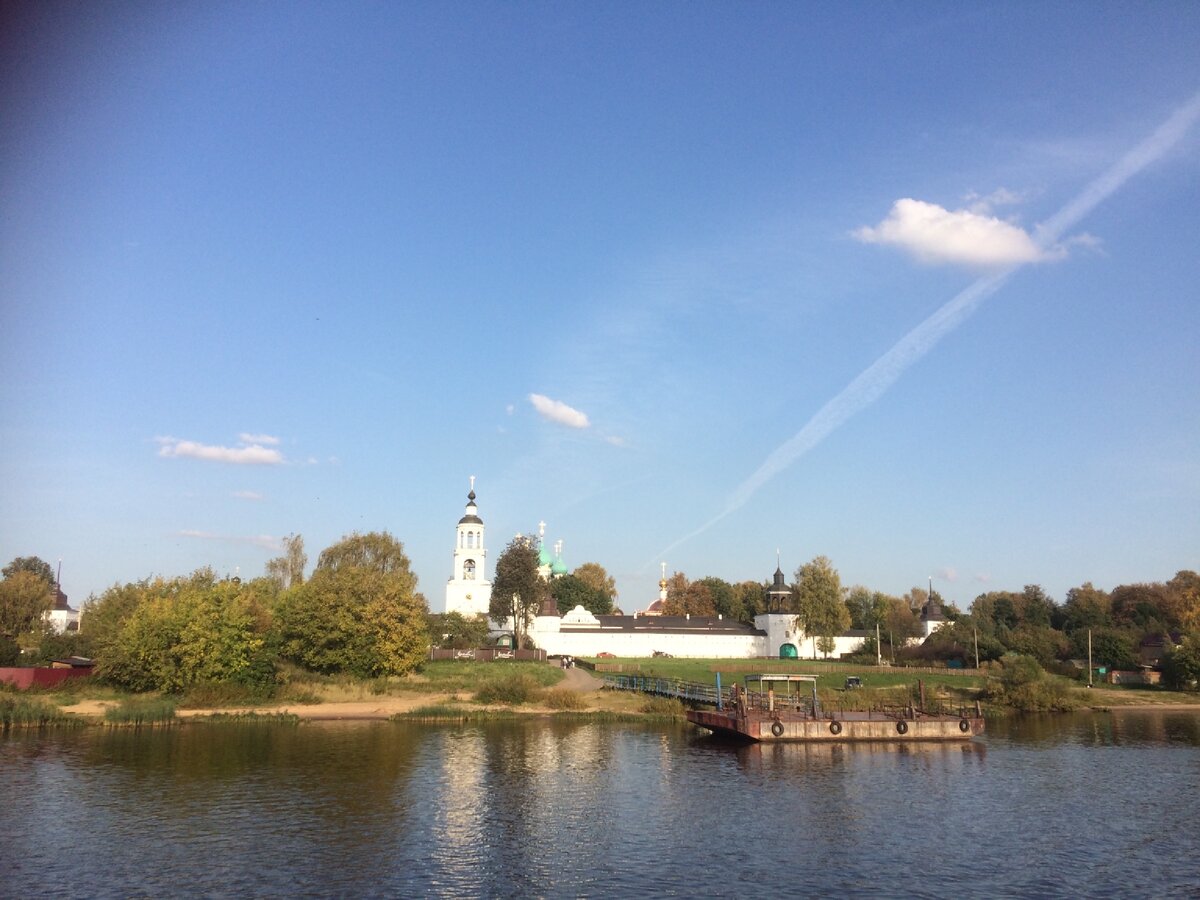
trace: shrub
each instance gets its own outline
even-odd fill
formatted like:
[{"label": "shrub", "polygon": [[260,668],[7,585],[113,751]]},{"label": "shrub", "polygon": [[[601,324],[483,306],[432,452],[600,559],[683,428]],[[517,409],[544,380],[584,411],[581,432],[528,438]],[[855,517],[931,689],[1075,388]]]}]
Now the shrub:
[{"label": "shrub", "polygon": [[246,684],[234,682],[213,682],[207,681],[195,683],[187,687],[179,706],[186,708],[215,708],[229,706],[247,705],[259,703],[270,698],[272,694],[271,685],[255,684]]},{"label": "shrub", "polygon": [[513,672],[491,680],[478,689],[475,695],[476,700],[483,703],[523,704],[535,698],[540,691],[540,686],[533,676],[524,672]]},{"label": "shrub", "polygon": [[291,703],[306,705],[317,704],[322,702],[322,697],[316,692],[310,688],[300,685],[288,685],[281,692],[277,694],[278,699]]},{"label": "shrub", "polygon": [[141,698],[136,697],[124,699],[118,706],[105,709],[105,721],[111,724],[129,724],[133,725],[173,723],[176,719],[174,702],[163,698]]},{"label": "shrub", "polygon": [[0,667],[13,667],[17,665],[20,659],[21,653],[19,645],[14,641],[4,635],[0,634]]},{"label": "shrub", "polygon": [[563,711],[576,711],[584,709],[587,705],[582,696],[578,691],[568,688],[557,687],[547,691],[545,695],[545,704],[551,709]]},{"label": "shrub", "polygon": [[58,708],[38,698],[16,695],[18,696],[0,696],[0,726],[7,728],[15,726],[40,726],[54,724],[78,723],[78,721],[60,712]]},{"label": "shrub", "polygon": [[61,634],[49,630],[41,636],[36,654],[27,654],[31,662],[41,665],[50,663],[54,660],[72,656],[91,657],[92,653],[91,642],[87,637],[76,632]]},{"label": "shrub", "polygon": [[1030,656],[1017,653],[1008,653],[1001,659],[1002,667],[999,677],[1000,682],[1005,690],[1012,690],[1023,685],[1036,682],[1045,678],[1045,673],[1037,659]]},{"label": "shrub", "polygon": [[1077,708],[1080,704],[1077,695],[1066,683],[1049,677],[1033,657],[1010,652],[1002,658],[998,677],[989,677],[984,694],[992,701],[1020,711],[1063,711]]},{"label": "shrub", "polygon": [[457,722],[489,721],[514,719],[518,715],[510,710],[487,710],[469,709],[450,704],[428,704],[409,711],[393,714],[389,720],[395,722],[429,721],[440,722],[448,721]]},{"label": "shrub", "polygon": [[1075,692],[1065,684],[1056,680],[1047,679],[1042,681],[1022,685],[1011,691],[1006,692],[1003,699],[1006,705],[1018,710],[1027,712],[1046,711],[1070,711],[1082,705]]},{"label": "shrub", "polygon": [[650,716],[663,719],[676,720],[685,718],[685,708],[682,702],[674,698],[654,697],[648,697],[640,708],[642,712]]},{"label": "shrub", "polygon": [[236,723],[265,724],[300,725],[300,716],[287,712],[261,713],[250,711],[232,713],[217,713],[204,717],[201,721],[220,724]]}]

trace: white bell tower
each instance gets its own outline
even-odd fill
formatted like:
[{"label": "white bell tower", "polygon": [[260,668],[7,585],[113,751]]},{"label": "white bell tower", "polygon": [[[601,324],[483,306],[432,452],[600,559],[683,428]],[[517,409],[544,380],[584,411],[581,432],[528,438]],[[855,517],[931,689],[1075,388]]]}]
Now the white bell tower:
[{"label": "white bell tower", "polygon": [[486,550],[484,544],[484,523],[478,515],[474,486],[475,476],[470,476],[471,487],[464,515],[459,521],[456,530],[456,541],[453,557],[453,574],[446,587],[446,612],[457,612],[470,618],[478,613],[487,614],[490,602],[491,583],[486,580]]}]

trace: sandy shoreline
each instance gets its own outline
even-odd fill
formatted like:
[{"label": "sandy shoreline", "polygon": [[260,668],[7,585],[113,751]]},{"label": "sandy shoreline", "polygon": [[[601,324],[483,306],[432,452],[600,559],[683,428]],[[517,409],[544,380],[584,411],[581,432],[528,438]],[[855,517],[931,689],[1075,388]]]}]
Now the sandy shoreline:
[{"label": "sandy shoreline", "polygon": [[[181,719],[201,718],[216,715],[258,714],[263,715],[288,714],[309,721],[359,720],[363,721],[386,720],[399,713],[408,713],[420,707],[466,701],[463,696],[455,693],[411,693],[359,700],[329,701],[314,703],[282,703],[271,705],[216,708],[177,709],[176,716]],[[578,691],[595,700],[604,681],[581,669],[569,669],[559,686]],[[61,708],[64,713],[89,718],[102,718],[107,708],[118,705],[119,701],[87,700]],[[498,707],[506,710],[532,715],[553,713],[549,708],[528,705],[516,708]],[[588,703],[588,710],[607,708],[606,704]],[[472,706],[471,709],[484,710],[485,706]]]}]

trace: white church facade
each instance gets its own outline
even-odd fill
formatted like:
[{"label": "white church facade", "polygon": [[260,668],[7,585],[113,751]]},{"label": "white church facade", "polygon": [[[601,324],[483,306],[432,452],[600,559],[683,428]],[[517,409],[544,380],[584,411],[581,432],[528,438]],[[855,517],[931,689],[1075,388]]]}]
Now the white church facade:
[{"label": "white church facade", "polygon": [[[815,639],[796,626],[795,616],[786,610],[790,590],[778,565],[772,586],[768,591],[768,611],[749,624],[716,616],[669,616],[659,614],[667,596],[665,570],[659,584],[659,600],[651,606],[659,613],[597,616],[580,606],[560,616],[551,601],[530,621],[527,633],[534,645],[551,655],[588,656],[648,657],[658,653],[687,658],[822,658]],[[453,560],[453,573],[446,586],[446,611],[469,616],[488,613],[492,585],[487,579],[483,521],[478,512],[473,476],[465,514],[457,524]],[[552,556],[544,542],[545,524],[539,522],[539,573],[548,580],[567,573],[559,541]],[[868,633],[853,631],[837,636],[831,658],[862,649]],[[513,634],[513,622],[490,622],[493,638]]]},{"label": "white church facade", "polygon": [[487,614],[490,606],[491,584],[487,579],[486,566],[487,551],[485,545],[483,520],[479,517],[474,488],[473,476],[464,515],[458,522],[453,555],[453,573],[446,586],[445,607],[447,613],[456,612],[468,618],[480,614]]}]

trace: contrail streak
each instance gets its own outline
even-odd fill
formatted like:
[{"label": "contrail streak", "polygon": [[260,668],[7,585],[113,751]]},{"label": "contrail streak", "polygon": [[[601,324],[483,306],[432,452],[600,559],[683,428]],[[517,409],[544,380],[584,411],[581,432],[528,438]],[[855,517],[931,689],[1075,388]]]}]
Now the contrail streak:
[{"label": "contrail streak", "polygon": [[[883,395],[909,367],[922,358],[1004,284],[1020,264],[983,277],[955,296],[903,337],[828,402],[795,435],[771,453],[757,469],[733,490],[722,510],[710,520],[661,551],[656,560],[705,531],[747,503],[768,481],[790,466],[849,419]],[[1152,133],[1036,229],[1036,239],[1043,250],[1053,245],[1061,236],[1140,171],[1166,154],[1200,118],[1200,93],[1195,94]]]}]

